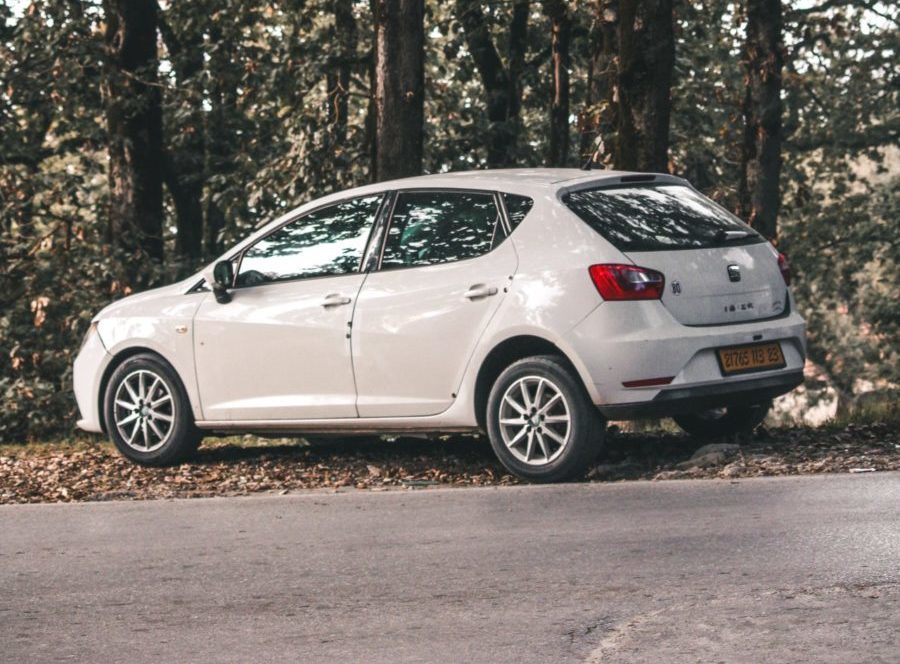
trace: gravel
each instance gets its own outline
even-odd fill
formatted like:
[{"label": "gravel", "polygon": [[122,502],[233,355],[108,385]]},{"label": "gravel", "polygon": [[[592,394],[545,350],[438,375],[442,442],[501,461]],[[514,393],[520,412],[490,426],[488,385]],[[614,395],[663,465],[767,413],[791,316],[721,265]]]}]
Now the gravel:
[{"label": "gravel", "polygon": [[[434,440],[410,438],[377,441],[345,439],[311,445],[302,440],[263,441],[252,437],[207,441],[192,462],[169,468],[142,468],[124,460],[109,444],[84,442],[0,448],[0,503],[97,501],[117,499],[158,499],[238,495],[315,489],[354,490],[420,489],[436,486],[483,486],[519,484],[496,460],[485,438],[459,436]],[[605,450],[587,474],[586,481],[665,480],[688,478],[735,478],[774,475],[900,470],[900,433],[893,424],[849,425],[840,429],[814,428],[757,429],[754,435],[712,442],[666,432],[624,433],[611,425]]]}]

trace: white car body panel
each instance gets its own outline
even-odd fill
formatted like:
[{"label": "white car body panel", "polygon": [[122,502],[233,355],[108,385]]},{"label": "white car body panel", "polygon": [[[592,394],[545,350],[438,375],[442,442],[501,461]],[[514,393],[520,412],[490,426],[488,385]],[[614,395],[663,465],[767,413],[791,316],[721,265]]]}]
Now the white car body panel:
[{"label": "white car body panel", "polygon": [[[680,324],[659,301],[642,302],[605,302],[567,335],[574,354],[587,362],[587,372],[594,384],[595,403],[599,405],[633,403],[653,400],[660,392],[676,389],[686,384],[698,385],[737,383],[748,379],[747,375],[723,377],[714,354],[714,348],[741,344],[780,340],[786,361],[785,369],[765,372],[774,375],[802,371],[806,350],[802,342],[805,324],[797,313],[776,321],[761,321],[722,327],[690,327]],[[660,377],[673,377],[672,383],[664,387],[624,388],[623,381],[650,379]],[[665,352],[655,351],[661,345]]]},{"label": "white car body panel", "polygon": [[[539,338],[565,355],[578,374],[592,401],[600,407],[642,404],[692,389],[738,388],[763,374],[770,378],[799,375],[805,356],[805,323],[783,296],[791,311],[779,317],[779,297],[786,294],[773,249],[765,243],[719,249],[622,253],[560,202],[566,192],[617,182],[625,173],[568,169],[516,169],[427,176],[369,185],[312,201],[264,226],[219,258],[230,259],[278,226],[323,205],[376,193],[409,189],[456,189],[494,191],[531,197],[534,207],[509,237],[489,254],[459,262],[294,281],[233,289],[231,302],[220,305],[209,291],[195,288],[211,267],[180,283],[122,299],[97,314],[97,339],[89,339],[75,361],[74,384],[84,430],[99,431],[103,426],[100,408],[105,377],[122,355],[149,349],[171,364],[184,384],[198,426],[203,429],[294,432],[343,431],[453,431],[479,428],[476,395],[479,372],[494,348],[518,337]],[[604,302],[588,274],[590,264],[630,262],[665,273],[667,290],[661,301]],[[780,340],[787,366],[751,376],[722,376],[715,357],[715,347]],[[671,376],[669,385],[626,389],[622,381]],[[472,302],[462,295],[474,284],[497,289],[497,294]],[[351,298],[347,305],[325,309],[321,300],[331,292]],[[741,266],[743,282],[731,285],[723,273],[731,262]],[[723,310],[741,298],[754,302],[753,313]],[[706,263],[723,272],[714,284],[703,276]],[[687,184],[678,178],[660,174],[655,182]],[[677,296],[667,286],[676,279],[683,291]]]},{"label": "white car body panel", "polygon": [[[234,289],[229,305],[218,304],[212,294],[205,297],[194,318],[194,349],[204,420],[258,420],[296,418],[356,418],[356,395],[348,334],[355,300],[365,277],[363,273],[268,284]],[[328,295],[347,299],[345,304],[329,305]]]},{"label": "white car body panel", "polygon": [[204,297],[203,293],[186,293],[197,280],[193,278],[181,282],[127,297],[104,308],[95,318],[99,337],[106,352],[103,356],[96,355],[94,362],[88,365],[82,355],[96,352],[90,348],[79,355],[73,370],[76,401],[86,406],[81,411],[83,423],[78,426],[88,431],[97,432],[102,431],[100,407],[104,379],[112,361],[124,353],[140,350],[153,351],[171,364],[181,378],[195,418],[200,419],[202,415],[194,370],[192,343],[192,330],[194,313]]},{"label": "white car body panel", "polygon": [[78,428],[88,432],[98,433],[102,432],[101,419],[99,409],[100,404],[98,396],[101,391],[101,381],[103,373],[114,357],[107,352],[97,331],[89,331],[85,341],[75,359],[73,369],[73,387],[79,412],[81,416],[77,423]]},{"label": "white car body panel", "polygon": [[[357,407],[360,417],[383,417],[435,415],[446,410],[454,400],[470,357],[487,324],[502,302],[516,270],[517,258],[511,242],[507,240],[485,255],[461,261],[370,273],[359,295],[353,319],[353,363],[358,393]],[[472,288],[494,293],[470,300],[465,296]]]},{"label": "white car body panel", "polygon": [[[786,305],[786,289],[780,276],[777,260],[777,253],[769,243],[710,249],[696,249],[672,251],[630,252],[626,254],[636,265],[657,270],[664,273],[668,286],[661,300],[676,320],[685,325],[708,325],[746,322],[772,317],[783,313]],[[729,265],[737,267],[740,281],[734,282],[726,278]],[[673,292],[671,284],[678,284],[678,293]],[[719,279],[709,278],[711,273],[721,275]]]}]

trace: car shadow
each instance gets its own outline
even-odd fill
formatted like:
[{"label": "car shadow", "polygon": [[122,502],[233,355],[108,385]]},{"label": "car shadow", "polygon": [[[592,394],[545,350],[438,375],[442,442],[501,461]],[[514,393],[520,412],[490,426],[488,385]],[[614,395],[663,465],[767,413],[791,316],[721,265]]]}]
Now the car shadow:
[{"label": "car shadow", "polygon": [[341,437],[317,438],[312,441],[297,439],[290,443],[250,445],[226,443],[213,439],[199,449],[192,462],[203,464],[272,460],[301,460],[305,463],[316,462],[325,462],[331,459],[345,460],[349,457],[362,457],[373,462],[385,460],[395,462],[414,459],[420,462],[429,459],[439,460],[454,457],[463,459],[468,463],[482,462],[488,465],[498,465],[486,437],[464,436],[443,437],[428,439],[416,437],[382,438],[368,436],[364,437]]},{"label": "car shadow", "polygon": [[[192,462],[202,464],[212,464],[296,459],[307,464],[354,460],[376,464],[382,462],[397,464],[414,461],[417,465],[429,463],[439,466],[453,459],[467,465],[479,465],[501,469],[486,436],[466,435],[427,437],[386,437],[366,436],[297,438],[285,443],[252,445],[228,443],[228,439],[220,440],[212,439],[199,450]],[[696,449],[708,442],[683,434],[660,431],[633,433],[622,433],[613,428],[607,434],[603,447],[596,460],[596,464],[617,464],[630,463],[645,470],[677,460],[688,458]]]}]

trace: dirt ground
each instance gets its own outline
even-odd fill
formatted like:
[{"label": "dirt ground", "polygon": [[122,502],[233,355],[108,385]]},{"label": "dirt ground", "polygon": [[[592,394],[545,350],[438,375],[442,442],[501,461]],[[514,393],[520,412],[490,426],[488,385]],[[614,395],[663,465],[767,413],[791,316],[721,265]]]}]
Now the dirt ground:
[{"label": "dirt ground", "polygon": [[[456,436],[430,440],[414,438],[371,440],[337,439],[311,445],[302,439],[264,440],[249,436],[242,438],[208,439],[192,462],[169,468],[143,468],[126,461],[107,443],[84,441],[0,447],[0,503],[61,502],[223,496],[316,489],[345,490],[380,490],[442,486],[506,485],[520,483],[496,461],[485,437]],[[831,428],[759,428],[751,435],[737,439],[706,441],[668,432],[625,433],[611,425],[603,451],[583,481],[668,480],[687,478],[734,478],[773,475],[900,470],[900,433],[894,425],[870,424]]]}]

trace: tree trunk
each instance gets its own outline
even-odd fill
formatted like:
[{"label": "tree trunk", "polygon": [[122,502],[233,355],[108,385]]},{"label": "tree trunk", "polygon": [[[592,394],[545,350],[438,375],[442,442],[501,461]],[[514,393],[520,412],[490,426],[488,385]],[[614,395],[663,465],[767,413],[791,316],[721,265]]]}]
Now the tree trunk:
[{"label": "tree trunk", "polygon": [[353,0],[333,0],[333,11],[335,19],[335,43],[338,53],[338,62],[327,74],[327,104],[328,102],[327,119],[335,147],[341,147],[346,143],[347,133],[349,91],[352,72],[353,61],[356,55],[357,39],[356,23],[353,14]]},{"label": "tree trunk", "polygon": [[110,242],[115,242],[132,254],[145,254],[155,260],[163,259],[162,216],[162,185],[163,175],[162,120],[159,87],[157,83],[157,0],[104,0],[106,24],[105,38],[106,68],[103,87],[108,131],[110,205],[108,233]]},{"label": "tree trunk", "polygon": [[175,250],[177,255],[192,264],[201,257],[203,250],[203,191],[205,180],[206,131],[203,110],[204,96],[202,83],[198,77],[202,73],[204,61],[203,34],[196,24],[188,25],[186,34],[177,35],[166,20],[160,20],[160,29],[175,71],[179,95],[183,96],[175,102],[184,105],[178,115],[178,123],[167,132],[171,137],[170,146],[164,162],[164,179],[173,201],[176,215],[176,235]]},{"label": "tree trunk", "polygon": [[525,58],[528,44],[527,40],[529,9],[529,0],[513,0],[512,13],[509,31],[507,67],[508,95],[509,101],[508,116],[514,132],[513,148],[521,128],[519,122],[522,95],[521,76],[525,68]]},{"label": "tree trunk", "polygon": [[206,223],[204,243],[206,257],[219,256],[224,250],[223,234],[227,225],[227,220],[222,204],[217,201],[228,188],[229,179],[234,171],[236,146],[235,142],[234,117],[238,103],[237,82],[241,72],[231,58],[231,51],[236,47],[232,42],[233,36],[229,32],[224,34],[220,25],[214,23],[209,28],[208,39],[210,44],[215,46],[211,51],[206,67],[209,73],[209,85],[206,93],[210,109],[207,115],[206,132],[206,158],[204,171],[208,176],[205,216]]},{"label": "tree trunk", "polygon": [[[367,61],[368,93],[368,102],[364,122],[367,153],[369,164],[369,178],[371,182],[377,181],[376,176],[377,148],[377,105],[376,92],[377,82],[375,46],[375,39],[373,38]],[[372,17],[377,17],[379,0],[369,0],[369,5]]]},{"label": "tree trunk", "polygon": [[671,86],[674,64],[673,0],[623,0],[620,5],[620,14],[618,26],[617,119],[617,137],[614,161],[616,167],[625,170],[668,172],[669,123],[671,106]]},{"label": "tree trunk", "polygon": [[376,147],[374,180],[379,181],[421,174],[423,153],[424,109],[424,0],[380,0],[376,16],[375,37],[375,83]]},{"label": "tree trunk", "polygon": [[589,36],[590,50],[587,77],[587,98],[579,118],[581,137],[580,151],[583,158],[591,157],[596,151],[598,160],[609,161],[607,146],[607,142],[614,134],[614,114],[612,106],[612,91],[615,85],[615,57],[617,46],[617,0],[596,0],[593,20]]},{"label": "tree trunk", "polygon": [[487,116],[490,126],[487,149],[487,167],[500,167],[514,164],[516,160],[516,147],[519,131],[519,114],[521,103],[521,89],[519,77],[523,68],[527,34],[528,2],[524,0],[515,0],[510,28],[509,69],[505,68],[494,43],[480,3],[473,0],[456,0],[456,15],[464,29],[466,42],[474,61],[486,93]]},{"label": "tree trunk", "polygon": [[569,142],[569,78],[568,69],[570,65],[569,48],[571,24],[565,0],[551,0],[546,2],[544,10],[551,22],[552,97],[551,101],[548,162],[549,166],[564,166],[568,158]]},{"label": "tree trunk", "polygon": [[590,65],[589,104],[582,117],[582,148],[587,147],[598,134],[604,148],[600,153],[608,155],[607,161],[616,169],[663,172],[668,170],[669,125],[671,106],[671,86],[675,59],[674,43],[673,0],[598,0],[595,11],[592,56]]},{"label": "tree trunk", "polygon": [[743,55],[746,72],[743,110],[745,122],[745,131],[739,188],[740,215],[769,240],[777,237],[777,217],[780,200],[779,180],[781,167],[782,118],[781,90],[784,59],[782,41],[782,8],[780,0],[747,0],[747,32]]}]

